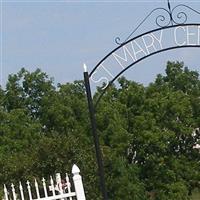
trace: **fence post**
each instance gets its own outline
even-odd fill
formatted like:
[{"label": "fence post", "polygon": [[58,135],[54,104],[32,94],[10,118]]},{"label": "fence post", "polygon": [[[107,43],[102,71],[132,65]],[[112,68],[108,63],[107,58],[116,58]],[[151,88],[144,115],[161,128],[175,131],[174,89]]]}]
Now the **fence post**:
[{"label": "fence post", "polygon": [[80,174],[80,169],[77,167],[78,166],[74,164],[72,168],[73,180],[76,194],[77,198],[77,200],[86,200],[83,186],[81,174],[80,176],[79,172]]}]

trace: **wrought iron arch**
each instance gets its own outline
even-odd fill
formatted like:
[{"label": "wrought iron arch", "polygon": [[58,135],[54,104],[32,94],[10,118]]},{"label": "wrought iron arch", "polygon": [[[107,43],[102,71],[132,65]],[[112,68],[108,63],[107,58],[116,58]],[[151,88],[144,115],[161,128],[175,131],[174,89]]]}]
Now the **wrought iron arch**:
[{"label": "wrought iron arch", "polygon": [[[85,66],[84,79],[88,103],[89,114],[90,116],[91,126],[94,142],[97,162],[98,166],[98,170],[100,181],[100,189],[102,193],[103,200],[108,200],[108,198],[105,183],[104,171],[102,155],[100,147],[99,138],[97,133],[95,113],[95,109],[98,104],[108,88],[109,88],[116,79],[127,70],[134,66],[134,65],[151,56],[158,54],[162,52],[169,51],[174,49],[187,48],[200,48],[200,39],[198,44],[192,45],[194,44],[189,44],[170,46],[150,53],[145,56],[138,59],[133,62],[123,69],[116,75],[111,79],[105,89],[101,92],[99,97],[97,99],[95,103],[93,100],[90,85],[90,80],[92,76],[95,72],[105,60],[115,52],[121,48],[122,48],[127,44],[141,37],[154,32],[163,30],[176,28],[181,27],[195,26],[200,28],[200,23],[187,23],[188,19],[188,15],[183,10],[179,10],[180,8],[187,9],[200,16],[200,12],[194,9],[189,6],[182,4],[180,4],[172,8],[169,0],[167,2],[167,8],[161,8],[163,7],[153,9],[139,24],[128,36],[122,43],[119,37],[115,38],[115,42],[120,46],[118,46],[107,54],[104,58],[100,60],[89,74]],[[151,15],[157,11],[161,11],[164,13],[159,14],[156,18],[155,23],[157,28],[151,30],[141,34],[134,37],[135,32],[137,31]],[[200,37],[200,33],[199,36]]]},{"label": "wrought iron arch", "polygon": [[[199,48],[200,46],[200,44],[195,44],[197,45],[188,45],[174,46],[162,49],[159,50],[151,53],[137,60],[128,66],[117,74],[109,83],[94,103],[94,105],[95,109],[100,100],[106,91],[113,82],[122,74],[130,68],[141,61],[149,57],[162,52],[171,50],[175,49],[186,48]],[[169,26],[158,28],[141,34],[128,40],[120,45],[114,49],[102,59],[99,62],[93,69],[90,73],[89,76],[90,79],[95,72],[106,59],[119,49],[123,47],[127,44],[141,37],[149,34],[155,32],[162,30],[174,28],[181,27],[196,26],[200,27],[200,24],[196,23],[194,24],[181,24]]]}]

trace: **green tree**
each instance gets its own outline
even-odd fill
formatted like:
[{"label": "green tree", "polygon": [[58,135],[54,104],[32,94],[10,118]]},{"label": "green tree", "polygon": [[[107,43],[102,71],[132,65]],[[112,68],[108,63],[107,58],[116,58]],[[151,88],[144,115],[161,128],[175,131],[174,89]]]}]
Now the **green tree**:
[{"label": "green tree", "polygon": [[[200,151],[195,146],[200,143],[200,85],[199,74],[186,68],[183,63],[175,62],[167,62],[166,75],[158,75],[154,82],[145,87],[140,84],[127,80],[123,76],[118,80],[119,86],[112,85],[102,98],[96,110],[97,125],[104,161],[109,199],[140,200],[150,199],[157,200],[184,200],[189,199],[192,192],[195,188],[200,188]],[[77,163],[82,173],[87,199],[101,199],[99,190],[97,168],[88,112],[84,85],[83,81],[77,81],[70,83],[54,85],[53,79],[39,69],[33,72],[22,69],[19,73],[10,75],[5,89],[0,88],[0,168],[0,180],[1,184],[36,178],[46,177],[58,171],[63,172],[71,170],[72,164]],[[99,87],[93,98],[96,100],[101,90]]]}]

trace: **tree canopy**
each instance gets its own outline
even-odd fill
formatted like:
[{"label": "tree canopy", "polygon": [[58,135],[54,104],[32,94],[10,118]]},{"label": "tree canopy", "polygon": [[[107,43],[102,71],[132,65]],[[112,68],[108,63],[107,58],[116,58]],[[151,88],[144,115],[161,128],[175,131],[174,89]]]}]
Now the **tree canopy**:
[{"label": "tree canopy", "polygon": [[[124,76],[118,79],[119,86],[112,85],[103,97],[98,106],[96,112],[97,125],[104,161],[109,200],[143,200],[147,199],[160,200],[189,200],[194,189],[200,188],[200,151],[197,147],[200,142],[200,82],[198,72],[189,70],[182,62],[168,62],[165,75],[158,74],[156,80],[147,86],[128,80]],[[91,131],[84,85],[83,81],[77,81],[70,83],[55,85],[53,79],[39,69],[32,73],[22,68],[17,74],[9,75],[6,87],[0,89],[0,181],[1,185],[28,179],[46,177],[57,172],[70,171],[72,164],[76,163],[81,169],[87,199],[96,200],[101,199],[98,184],[97,168]],[[101,90],[100,87],[94,95],[94,99],[98,97]]]}]

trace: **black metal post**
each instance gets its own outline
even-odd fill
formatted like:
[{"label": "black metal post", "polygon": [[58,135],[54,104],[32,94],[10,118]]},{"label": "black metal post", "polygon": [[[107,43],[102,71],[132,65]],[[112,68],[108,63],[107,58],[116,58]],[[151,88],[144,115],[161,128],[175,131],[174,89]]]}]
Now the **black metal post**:
[{"label": "black metal post", "polygon": [[108,200],[106,188],[105,183],[104,170],[102,157],[102,153],[100,147],[99,140],[97,132],[96,123],[95,112],[92,98],[90,84],[89,80],[89,76],[88,72],[84,72],[84,80],[86,89],[88,104],[89,111],[91,124],[93,137],[95,146],[96,157],[98,166],[98,171],[100,179],[100,189],[102,193],[103,200]]}]

